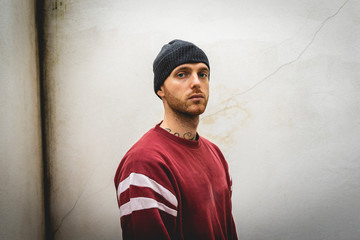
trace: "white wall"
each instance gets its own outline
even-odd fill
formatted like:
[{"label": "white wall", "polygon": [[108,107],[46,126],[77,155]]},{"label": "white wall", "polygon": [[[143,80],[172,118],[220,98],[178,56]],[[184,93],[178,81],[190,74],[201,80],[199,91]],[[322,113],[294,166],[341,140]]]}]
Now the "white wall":
[{"label": "white wall", "polygon": [[297,240],[310,239],[347,240],[359,238],[360,210],[360,160],[359,144],[360,138],[360,87],[359,83],[360,51],[359,1],[352,0],[288,1],[275,0],[217,1],[129,1],[54,0],[46,2],[46,82],[48,86],[49,128],[52,222],[55,239],[116,239],[120,237],[119,220],[113,178],[118,163],[127,150],[142,134],[162,119],[162,104],[152,91],[152,62],[162,45],[175,38],[193,41],[208,53],[211,66],[211,100],[200,124],[199,133],[220,145],[230,165],[234,183],[233,210],[240,239],[286,239]]},{"label": "white wall", "polygon": [[30,239],[39,240],[44,238],[43,184],[42,171],[40,116],[39,83],[37,51],[37,35],[35,25],[35,1],[20,1],[2,0],[0,4],[0,119],[0,239],[5,240]]}]

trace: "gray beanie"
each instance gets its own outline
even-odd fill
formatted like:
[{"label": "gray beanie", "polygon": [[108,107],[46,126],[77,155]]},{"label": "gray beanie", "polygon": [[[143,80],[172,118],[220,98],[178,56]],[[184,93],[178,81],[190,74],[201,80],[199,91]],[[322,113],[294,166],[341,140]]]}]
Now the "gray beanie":
[{"label": "gray beanie", "polygon": [[180,40],[174,40],[163,46],[160,52],[157,56],[153,63],[154,81],[154,90],[156,94],[167,78],[176,67],[183,64],[188,63],[199,63],[201,62],[207,65],[210,70],[209,62],[206,54],[202,50],[192,43],[186,41]]}]

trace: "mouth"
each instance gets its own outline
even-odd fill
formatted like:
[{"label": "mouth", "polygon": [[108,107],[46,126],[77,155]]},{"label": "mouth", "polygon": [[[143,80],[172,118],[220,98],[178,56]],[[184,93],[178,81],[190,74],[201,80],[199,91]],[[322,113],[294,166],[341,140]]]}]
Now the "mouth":
[{"label": "mouth", "polygon": [[204,97],[202,94],[195,94],[191,96],[190,96],[189,100],[190,99],[194,101],[199,101],[205,98]]}]

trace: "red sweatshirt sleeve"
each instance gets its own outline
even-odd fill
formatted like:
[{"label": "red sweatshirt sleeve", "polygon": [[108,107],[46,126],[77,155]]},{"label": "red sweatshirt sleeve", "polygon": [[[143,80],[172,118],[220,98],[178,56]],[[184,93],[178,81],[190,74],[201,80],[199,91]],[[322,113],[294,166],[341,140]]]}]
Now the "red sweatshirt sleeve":
[{"label": "red sweatshirt sleeve", "polygon": [[117,190],[117,196],[120,213],[121,226],[124,240],[131,239],[173,239],[176,234],[176,223],[178,204],[174,189],[174,182],[170,172],[164,164],[159,160],[153,157],[144,155],[140,156],[133,154],[124,157],[118,168],[115,178],[115,183]]}]

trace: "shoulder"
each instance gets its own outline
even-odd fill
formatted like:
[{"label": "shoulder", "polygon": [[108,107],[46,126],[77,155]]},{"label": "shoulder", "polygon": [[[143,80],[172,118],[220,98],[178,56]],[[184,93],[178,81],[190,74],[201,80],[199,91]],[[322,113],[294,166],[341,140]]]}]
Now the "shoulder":
[{"label": "shoulder", "polygon": [[201,137],[202,144],[207,147],[213,150],[222,157],[223,157],[223,155],[219,147],[214,143],[203,137]]},{"label": "shoulder", "polygon": [[214,143],[210,141],[205,138],[201,137],[202,144],[204,148],[207,148],[207,150],[213,153],[221,162],[225,170],[228,171],[228,164],[225,158],[225,157],[219,147]]},{"label": "shoulder", "polygon": [[163,137],[153,129],[151,129],[146,133],[131,147],[122,160],[123,162],[126,158],[127,161],[137,160],[138,161],[148,160],[149,158],[153,159],[157,159],[157,158],[161,159],[162,152],[165,146]]},{"label": "shoulder", "polygon": [[160,171],[165,172],[169,172],[169,167],[168,167],[164,158],[164,149],[165,145],[161,135],[151,129],[140,138],[130,149],[124,156],[121,160],[117,170],[115,178],[117,181],[121,181],[121,179],[125,178],[132,173],[138,173],[143,174],[148,176],[153,175],[159,174]]}]

